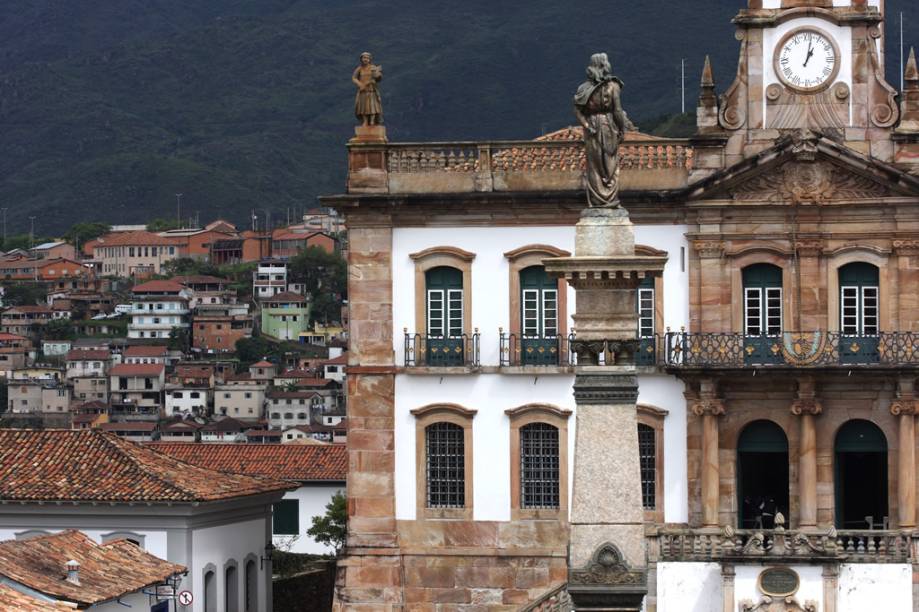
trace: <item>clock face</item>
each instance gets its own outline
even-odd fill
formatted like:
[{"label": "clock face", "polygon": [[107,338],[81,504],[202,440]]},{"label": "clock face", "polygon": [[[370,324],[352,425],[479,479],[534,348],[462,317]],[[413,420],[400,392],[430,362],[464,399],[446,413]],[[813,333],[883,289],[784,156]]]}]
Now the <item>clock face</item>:
[{"label": "clock face", "polygon": [[830,36],[812,28],[805,28],[792,31],[783,38],[775,52],[775,70],[780,80],[793,89],[803,92],[815,92],[827,88],[835,79],[839,70],[839,54],[837,46]]}]

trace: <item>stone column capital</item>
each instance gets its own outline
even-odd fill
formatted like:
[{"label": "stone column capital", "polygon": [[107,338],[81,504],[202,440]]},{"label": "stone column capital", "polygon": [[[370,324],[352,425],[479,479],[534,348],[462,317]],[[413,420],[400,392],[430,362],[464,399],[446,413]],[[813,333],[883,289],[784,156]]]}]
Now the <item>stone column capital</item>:
[{"label": "stone column capital", "polygon": [[792,414],[797,416],[804,415],[810,415],[815,416],[821,414],[823,410],[822,403],[818,400],[811,398],[804,399],[799,399],[792,402],[790,410]]},{"label": "stone column capital", "polygon": [[917,402],[912,398],[900,398],[895,400],[891,403],[890,410],[891,414],[895,416],[913,416],[917,414]]},{"label": "stone column capital", "polygon": [[704,259],[711,258],[720,258],[723,256],[725,248],[725,242],[718,240],[695,240],[692,244],[694,249],[699,255],[699,257]]},{"label": "stone column capital", "polygon": [[895,254],[900,255],[914,255],[919,254],[919,240],[894,240],[892,244]]},{"label": "stone column capital", "polygon": [[724,400],[713,398],[704,398],[694,401],[691,406],[691,409],[694,414],[698,416],[722,416],[725,412]]}]

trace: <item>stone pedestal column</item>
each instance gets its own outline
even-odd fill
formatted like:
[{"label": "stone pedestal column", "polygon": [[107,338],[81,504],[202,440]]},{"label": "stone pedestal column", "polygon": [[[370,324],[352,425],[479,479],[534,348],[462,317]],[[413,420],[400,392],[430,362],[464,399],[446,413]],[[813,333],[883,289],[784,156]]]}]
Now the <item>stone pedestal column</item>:
[{"label": "stone pedestal column", "polygon": [[717,392],[714,381],[707,379],[701,382],[699,396],[692,405],[691,409],[695,415],[702,417],[701,497],[702,501],[702,522],[704,527],[717,527],[719,523],[720,479],[719,444],[719,432],[718,417],[724,414],[724,402],[716,396]]},{"label": "stone pedestal column", "polygon": [[914,392],[914,379],[907,377],[901,377],[898,382],[898,397],[891,405],[891,413],[899,418],[898,451],[898,523],[900,528],[912,528],[916,526],[916,474],[915,425],[916,403]]},{"label": "stone pedestal column", "polygon": [[636,288],[644,277],[661,275],[666,257],[635,256],[632,226],[624,208],[593,208],[585,210],[576,228],[575,256],[544,260],[548,274],[565,277],[577,292],[576,311],[573,315],[577,332],[573,347],[579,359],[574,391],[577,406],[572,499],[568,590],[576,610],[618,610],[624,612],[641,610],[647,587],[647,556],[645,547],[636,412],[638,389],[634,361],[637,345]]},{"label": "stone pedestal column", "polygon": [[817,458],[815,416],[822,412],[822,405],[815,399],[815,388],[812,378],[798,380],[798,398],[792,403],[791,410],[792,414],[800,416],[799,464],[798,477],[799,515],[798,523],[799,527],[817,527]]}]

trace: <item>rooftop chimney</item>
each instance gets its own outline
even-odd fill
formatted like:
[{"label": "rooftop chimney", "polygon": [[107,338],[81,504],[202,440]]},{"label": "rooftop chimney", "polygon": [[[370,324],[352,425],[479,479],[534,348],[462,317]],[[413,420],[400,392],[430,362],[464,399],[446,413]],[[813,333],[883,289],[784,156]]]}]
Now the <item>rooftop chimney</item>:
[{"label": "rooftop chimney", "polygon": [[66,581],[76,585],[80,585],[79,574],[79,570],[80,564],[75,560],[70,560],[65,565],[67,574]]}]

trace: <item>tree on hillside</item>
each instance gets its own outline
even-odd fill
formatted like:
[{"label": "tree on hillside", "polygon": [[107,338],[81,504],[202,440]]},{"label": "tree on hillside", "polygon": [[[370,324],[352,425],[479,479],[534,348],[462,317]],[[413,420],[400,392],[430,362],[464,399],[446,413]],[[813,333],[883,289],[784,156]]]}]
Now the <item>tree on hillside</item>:
[{"label": "tree on hillside", "polygon": [[179,221],[173,219],[159,218],[155,218],[147,223],[146,229],[151,232],[160,232],[174,229],[178,229],[180,225]]},{"label": "tree on hillside", "polygon": [[292,281],[303,283],[312,300],[311,317],[313,321],[321,320],[325,323],[339,320],[341,301],[346,298],[347,284],[347,263],[338,253],[330,253],[319,247],[311,246],[298,253],[289,263],[289,272]]},{"label": "tree on hillside", "polygon": [[75,333],[72,322],[65,319],[54,319],[42,327],[41,332],[43,339],[50,340],[71,340],[75,338]]},{"label": "tree on hillside", "polygon": [[162,271],[162,275],[169,277],[179,275],[183,276],[190,275],[205,275],[218,276],[219,272],[216,266],[208,262],[203,261],[187,257],[182,257],[165,262],[161,267]]},{"label": "tree on hillside", "polygon": [[100,222],[81,222],[75,224],[62,236],[65,241],[79,249],[83,245],[111,231],[111,225]]},{"label": "tree on hillside", "polygon": [[41,286],[34,284],[20,282],[6,285],[3,300],[4,305],[11,306],[34,305],[44,301],[46,296],[46,292]]},{"label": "tree on hillside", "polygon": [[276,349],[276,345],[260,337],[253,337],[249,338],[242,338],[237,341],[235,345],[236,354],[241,368],[244,369],[250,365],[272,355]]}]

